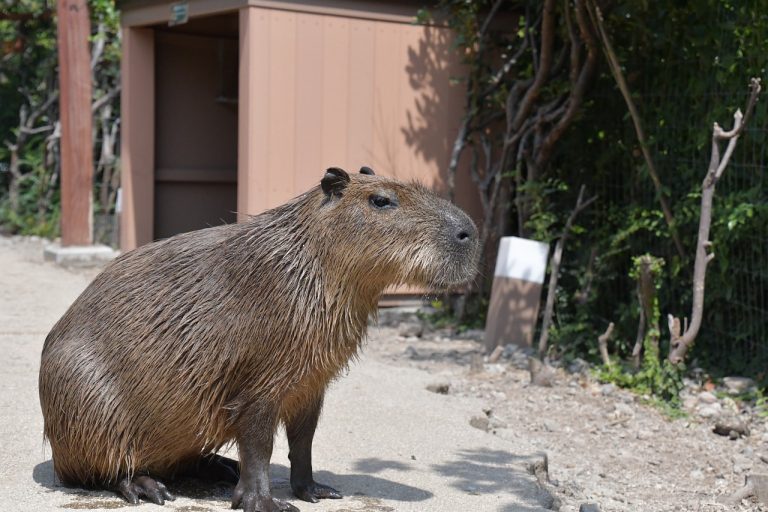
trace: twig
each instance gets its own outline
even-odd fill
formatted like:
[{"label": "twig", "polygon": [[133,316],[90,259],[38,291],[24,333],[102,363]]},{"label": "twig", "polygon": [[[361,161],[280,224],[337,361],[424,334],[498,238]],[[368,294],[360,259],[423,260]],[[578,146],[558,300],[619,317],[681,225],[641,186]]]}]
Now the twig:
[{"label": "twig", "polygon": [[598,345],[600,354],[604,365],[607,366],[611,366],[611,363],[608,351],[607,344],[612,336],[614,328],[614,323],[610,322],[606,330],[603,334],[598,337]]},{"label": "twig", "polygon": [[575,220],[579,213],[589,206],[593,202],[597,199],[596,195],[584,201],[584,195],[586,188],[583,184],[579,192],[576,205],[569,216],[556,244],[555,250],[550,261],[550,276],[546,303],[539,342],[538,356],[542,360],[546,354],[548,346],[548,338],[549,330],[552,320],[557,284],[565,242]]}]

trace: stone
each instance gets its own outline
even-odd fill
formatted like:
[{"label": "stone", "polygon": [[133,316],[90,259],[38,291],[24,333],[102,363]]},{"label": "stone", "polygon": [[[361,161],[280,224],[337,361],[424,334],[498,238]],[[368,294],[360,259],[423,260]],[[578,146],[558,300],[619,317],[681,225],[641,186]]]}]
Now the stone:
[{"label": "stone", "polygon": [[554,422],[549,420],[545,420],[542,424],[543,429],[548,432],[556,432],[558,429],[558,425]]},{"label": "stone", "polygon": [[488,362],[491,363],[497,363],[502,356],[504,351],[504,350],[503,346],[499,345],[494,349],[488,357]]},{"label": "stone", "polygon": [[738,395],[746,392],[755,387],[755,381],[746,377],[731,376],[723,378],[723,383],[729,394]]},{"label": "stone", "polygon": [[718,402],[717,397],[712,393],[707,391],[703,391],[697,395],[697,399],[700,403],[707,404],[712,404]]},{"label": "stone", "polygon": [[118,256],[119,252],[107,246],[102,245],[80,246],[73,246],[63,247],[58,244],[52,244],[44,247],[44,259],[65,267],[91,267],[104,265]]},{"label": "stone", "polygon": [[699,416],[703,418],[713,418],[720,415],[722,411],[722,407],[719,403],[707,404],[709,405],[700,406],[697,411]]},{"label": "stone", "polygon": [[469,423],[472,427],[488,432],[490,429],[490,421],[488,417],[484,415],[483,417],[478,415],[471,418]]},{"label": "stone", "polygon": [[405,338],[412,337],[421,337],[423,334],[423,324],[419,322],[401,322],[398,327],[398,335]]},{"label": "stone", "polygon": [[604,396],[609,396],[613,394],[615,392],[616,388],[614,384],[608,383],[600,386],[600,393]]},{"label": "stone", "polygon": [[600,512],[600,509],[598,505],[594,503],[582,503],[579,508],[579,512]]},{"label": "stone", "polygon": [[651,431],[647,430],[639,430],[636,435],[637,440],[647,440],[653,437],[653,435]]},{"label": "stone", "polygon": [[713,428],[713,432],[719,435],[730,437],[732,439],[737,439],[741,436],[749,436],[750,431],[747,425],[739,422],[733,422],[729,423],[721,422],[717,422]]},{"label": "stone", "polygon": [[581,358],[575,358],[568,366],[568,371],[573,374],[580,374],[585,373],[589,370],[590,364]]},{"label": "stone", "polygon": [[414,359],[418,358],[419,356],[418,352],[414,347],[409,345],[406,349],[405,348],[404,354],[407,358]]},{"label": "stone", "polygon": [[438,382],[427,385],[426,389],[434,393],[446,395],[449,393],[450,388],[450,384],[446,382]]},{"label": "stone", "polygon": [[556,376],[555,370],[535,357],[528,357],[528,368],[530,373],[532,385],[546,387],[552,387]]},{"label": "stone", "polygon": [[704,472],[699,469],[698,469],[691,471],[689,475],[692,479],[696,480],[700,480],[705,478]]}]

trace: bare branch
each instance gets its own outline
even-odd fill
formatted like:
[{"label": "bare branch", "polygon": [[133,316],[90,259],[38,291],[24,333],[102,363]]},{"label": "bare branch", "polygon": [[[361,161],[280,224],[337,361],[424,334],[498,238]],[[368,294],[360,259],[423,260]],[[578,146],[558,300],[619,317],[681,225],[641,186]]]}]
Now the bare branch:
[{"label": "bare branch", "polygon": [[552,57],[554,42],[555,23],[554,22],[555,0],[545,0],[543,8],[543,13],[541,33],[541,52],[538,60],[539,66],[535,76],[533,84],[527,90],[513,119],[508,119],[509,126],[508,133],[515,131],[520,127],[525,119],[529,114],[532,107],[549,75],[552,62]]},{"label": "bare branch", "polygon": [[[713,202],[716,184],[724,172],[739,136],[752,113],[761,89],[760,79],[753,78],[750,82],[750,94],[744,116],[738,110],[734,116],[734,127],[729,131],[724,131],[715,123],[713,128],[711,156],[707,174],[703,180],[696,254],[694,264],[693,287],[693,301],[690,325],[686,326],[681,335],[679,319],[669,316],[670,343],[671,347],[668,358],[671,363],[682,362],[697,336],[702,322],[706,272],[707,266],[714,258],[714,254],[708,251],[712,245],[709,238],[713,209]],[[728,146],[722,160],[720,159],[719,140],[728,140]]]},{"label": "bare branch", "polygon": [[596,200],[597,195],[585,201],[584,198],[586,187],[582,185],[579,192],[576,204],[568,218],[557,242],[552,256],[550,260],[550,274],[547,297],[542,324],[541,332],[539,340],[538,352],[539,358],[543,360],[546,355],[548,348],[548,337],[553,315],[556,290],[565,242],[578,214]]}]

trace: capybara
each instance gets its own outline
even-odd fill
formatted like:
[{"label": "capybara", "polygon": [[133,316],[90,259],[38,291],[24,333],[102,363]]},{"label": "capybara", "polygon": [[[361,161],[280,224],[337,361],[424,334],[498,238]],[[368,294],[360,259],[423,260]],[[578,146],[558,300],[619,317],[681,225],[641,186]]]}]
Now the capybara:
[{"label": "capybara", "polygon": [[[44,342],[39,380],[45,435],[50,443],[55,472],[65,485],[113,489],[135,504],[142,498],[158,504],[174,498],[160,481],[185,473],[230,479],[235,484],[231,506],[251,512],[298,509],[271,496],[269,470],[274,436],[280,422],[286,426],[291,464],[290,483],[294,494],[304,501],[342,497],[338,491],[313,480],[311,447],[326,388],[356,354],[384,288],[402,283],[442,290],[467,281],[474,275],[479,249],[476,226],[463,211],[422,187],[377,176],[366,167],[353,176],[338,168],[327,169],[319,185],[283,205],[239,223],[185,233],[126,252],[102,271],[56,324]],[[215,454],[230,441],[237,444],[240,463]]]}]

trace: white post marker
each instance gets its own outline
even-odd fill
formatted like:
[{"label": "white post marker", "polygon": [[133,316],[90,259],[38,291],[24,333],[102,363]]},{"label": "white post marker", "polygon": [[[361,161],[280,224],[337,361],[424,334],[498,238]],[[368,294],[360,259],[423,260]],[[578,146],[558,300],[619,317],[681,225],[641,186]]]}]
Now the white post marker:
[{"label": "white post marker", "polygon": [[549,250],[549,245],[545,243],[516,237],[503,237],[500,242],[486,323],[485,338],[486,349],[490,352],[498,345],[514,344],[530,348],[537,319],[543,282],[545,277]]}]

